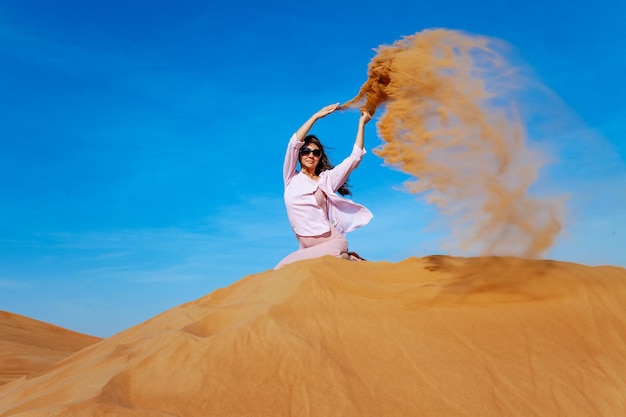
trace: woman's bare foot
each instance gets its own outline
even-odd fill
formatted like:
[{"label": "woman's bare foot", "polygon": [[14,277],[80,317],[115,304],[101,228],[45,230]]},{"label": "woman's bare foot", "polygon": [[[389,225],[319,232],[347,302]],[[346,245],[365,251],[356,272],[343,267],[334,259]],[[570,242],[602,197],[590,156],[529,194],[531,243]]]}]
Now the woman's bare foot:
[{"label": "woman's bare foot", "polygon": [[345,253],[341,253],[340,257],[343,259],[347,260],[360,262],[361,261],[365,261],[365,259],[363,258],[355,252],[343,252]]}]

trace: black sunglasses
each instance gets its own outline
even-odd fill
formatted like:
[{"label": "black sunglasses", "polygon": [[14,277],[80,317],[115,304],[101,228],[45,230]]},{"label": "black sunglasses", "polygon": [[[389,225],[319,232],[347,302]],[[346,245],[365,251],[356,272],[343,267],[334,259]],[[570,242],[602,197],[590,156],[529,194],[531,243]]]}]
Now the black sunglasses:
[{"label": "black sunglasses", "polygon": [[307,147],[300,149],[300,154],[305,156],[311,154],[311,153],[316,157],[320,157],[322,153],[323,152],[319,149],[312,149]]}]

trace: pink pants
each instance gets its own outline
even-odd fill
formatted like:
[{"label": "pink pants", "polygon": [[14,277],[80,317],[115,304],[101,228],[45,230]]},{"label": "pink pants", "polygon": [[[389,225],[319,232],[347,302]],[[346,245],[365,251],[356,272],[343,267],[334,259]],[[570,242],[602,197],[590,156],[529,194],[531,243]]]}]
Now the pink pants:
[{"label": "pink pants", "polygon": [[330,225],[331,230],[323,235],[307,237],[296,235],[300,246],[300,249],[290,254],[278,263],[274,269],[278,269],[286,265],[297,261],[329,255],[340,257],[342,253],[348,252],[348,242],[334,226]]}]

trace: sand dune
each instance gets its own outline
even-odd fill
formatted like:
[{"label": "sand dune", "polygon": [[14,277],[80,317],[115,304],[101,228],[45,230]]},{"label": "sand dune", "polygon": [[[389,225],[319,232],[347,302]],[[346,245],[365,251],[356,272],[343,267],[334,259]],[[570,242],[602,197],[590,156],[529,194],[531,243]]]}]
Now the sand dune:
[{"label": "sand dune", "polygon": [[100,340],[99,338],[78,333],[56,326],[32,319],[16,314],[0,311],[0,385],[4,384],[17,378],[36,372],[45,370],[55,363],[67,357],[81,349]]},{"label": "sand dune", "polygon": [[381,262],[352,263],[326,256],[247,277],[231,286],[171,310],[83,350],[41,374],[0,386],[0,416],[308,416],[626,416],[626,269],[615,267],[595,267],[548,261],[530,261],[506,258],[456,258],[442,257],[412,258],[396,264]]}]

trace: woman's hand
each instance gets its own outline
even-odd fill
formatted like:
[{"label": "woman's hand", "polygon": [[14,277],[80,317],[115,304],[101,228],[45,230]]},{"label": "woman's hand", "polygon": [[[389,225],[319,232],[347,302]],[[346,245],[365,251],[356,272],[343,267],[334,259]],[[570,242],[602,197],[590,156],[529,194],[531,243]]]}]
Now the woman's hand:
[{"label": "woman's hand", "polygon": [[308,119],[296,132],[296,136],[298,140],[303,141],[305,137],[316,121],[334,112],[339,106],[339,102],[334,104],[328,105],[319,110]]},{"label": "woman's hand", "polygon": [[372,116],[366,109],[362,109],[361,112],[361,116],[359,120],[359,123],[364,126],[370,119],[371,121]]},{"label": "woman's hand", "polygon": [[334,112],[339,107],[339,103],[335,103],[335,104],[328,105],[324,107],[318,111],[314,114],[315,119],[320,119]]}]

